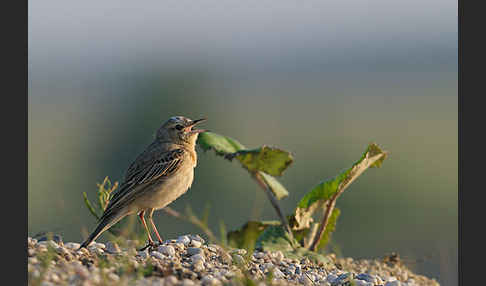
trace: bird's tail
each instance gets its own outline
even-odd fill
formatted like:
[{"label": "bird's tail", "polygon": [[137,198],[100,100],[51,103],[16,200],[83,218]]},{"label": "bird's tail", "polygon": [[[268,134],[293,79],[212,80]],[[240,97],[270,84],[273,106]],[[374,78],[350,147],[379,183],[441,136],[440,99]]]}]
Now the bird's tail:
[{"label": "bird's tail", "polygon": [[120,220],[127,214],[124,213],[119,213],[115,215],[111,215],[102,219],[95,230],[94,230],[86,240],[87,241],[83,242],[79,249],[86,247],[93,241],[98,238],[101,234],[112,226]]}]

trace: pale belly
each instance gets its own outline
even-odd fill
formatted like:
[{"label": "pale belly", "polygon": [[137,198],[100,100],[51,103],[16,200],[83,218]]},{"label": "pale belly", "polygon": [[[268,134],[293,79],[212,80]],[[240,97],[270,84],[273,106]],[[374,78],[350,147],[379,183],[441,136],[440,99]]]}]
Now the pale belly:
[{"label": "pale belly", "polygon": [[186,168],[185,172],[178,173],[177,176],[174,176],[157,185],[154,185],[151,189],[146,191],[144,195],[138,201],[137,205],[137,209],[159,209],[163,208],[172,202],[185,193],[191,186],[193,181],[194,173],[194,168]]}]

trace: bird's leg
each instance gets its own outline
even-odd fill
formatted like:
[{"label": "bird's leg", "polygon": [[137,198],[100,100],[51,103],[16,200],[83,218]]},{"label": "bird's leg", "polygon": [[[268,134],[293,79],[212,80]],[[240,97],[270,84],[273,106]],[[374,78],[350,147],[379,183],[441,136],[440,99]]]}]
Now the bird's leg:
[{"label": "bird's leg", "polygon": [[152,209],[150,209],[148,214],[148,218],[151,224],[152,228],[153,228],[158,239],[160,244],[163,244],[163,241],[160,235],[159,234],[157,229],[153,221],[153,214],[155,210],[153,207]]},{"label": "bird's leg", "polygon": [[141,220],[144,227],[147,232],[148,240],[149,241],[147,245],[141,249],[139,250],[142,251],[149,247],[154,246],[155,246],[155,244],[152,239],[150,233],[150,231],[147,226],[144,217],[145,212],[143,209],[138,215],[140,219]]}]

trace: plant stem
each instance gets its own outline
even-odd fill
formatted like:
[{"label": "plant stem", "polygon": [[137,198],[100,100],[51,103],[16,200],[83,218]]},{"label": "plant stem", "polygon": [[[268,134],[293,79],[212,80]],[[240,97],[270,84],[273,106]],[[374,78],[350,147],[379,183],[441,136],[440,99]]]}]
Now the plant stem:
[{"label": "plant stem", "polygon": [[335,206],[336,201],[336,197],[333,197],[328,203],[324,213],[323,219],[320,225],[316,236],[314,236],[314,239],[309,249],[312,251],[315,251],[324,233],[329,220],[330,215],[332,212]]},{"label": "plant stem", "polygon": [[272,205],[276,211],[279,218],[282,224],[282,225],[287,232],[293,246],[293,244],[294,239],[293,234],[287,220],[283,214],[283,213],[275,197],[267,185],[263,180],[261,176],[258,172],[252,173],[253,177],[264,191],[269,199]]}]

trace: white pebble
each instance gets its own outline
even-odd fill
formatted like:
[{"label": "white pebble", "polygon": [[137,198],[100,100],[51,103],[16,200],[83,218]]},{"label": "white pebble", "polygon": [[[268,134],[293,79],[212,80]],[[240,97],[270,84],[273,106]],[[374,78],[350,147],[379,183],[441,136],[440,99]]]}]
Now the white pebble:
[{"label": "white pebble", "polygon": [[187,247],[187,251],[186,249],[188,255],[191,256],[198,254],[204,254],[203,250],[200,248],[193,247],[189,247],[188,249]]},{"label": "white pebble", "polygon": [[275,278],[280,279],[285,277],[285,275],[281,272],[279,268],[276,267],[273,271],[273,274]]},{"label": "white pebble", "polygon": [[182,282],[181,286],[192,286],[196,285],[192,280],[185,278]]},{"label": "white pebble", "polygon": [[108,278],[116,282],[118,282],[120,279],[118,275],[114,273],[110,273],[109,275],[108,273]]},{"label": "white pebble", "polygon": [[75,250],[79,249],[80,245],[81,244],[73,242],[69,242],[63,245],[65,246],[65,247],[69,249]]},{"label": "white pebble", "polygon": [[200,261],[205,262],[205,260],[204,256],[201,255],[201,254],[198,254],[191,256],[191,260],[193,264],[194,263],[200,260]]},{"label": "white pebble", "polygon": [[160,260],[163,260],[165,258],[163,254],[157,251],[152,251],[150,254],[151,256],[156,258]]},{"label": "white pebble", "polygon": [[163,254],[169,256],[174,256],[175,254],[175,249],[171,246],[170,245],[168,246],[163,245],[158,247],[158,251]]},{"label": "white pebble", "polygon": [[111,254],[116,254],[121,252],[121,251],[117,243],[107,242],[106,247],[106,251]]},{"label": "white pebble", "polygon": [[191,246],[197,248],[201,247],[202,243],[202,242],[195,240],[191,240],[190,245]]},{"label": "white pebble", "polygon": [[191,240],[187,235],[182,236],[178,237],[177,242],[180,243],[184,244],[185,246],[190,245],[188,244],[192,241]]},{"label": "white pebble", "polygon": [[337,280],[337,276],[333,274],[329,274],[326,279],[328,282],[333,283]]}]

